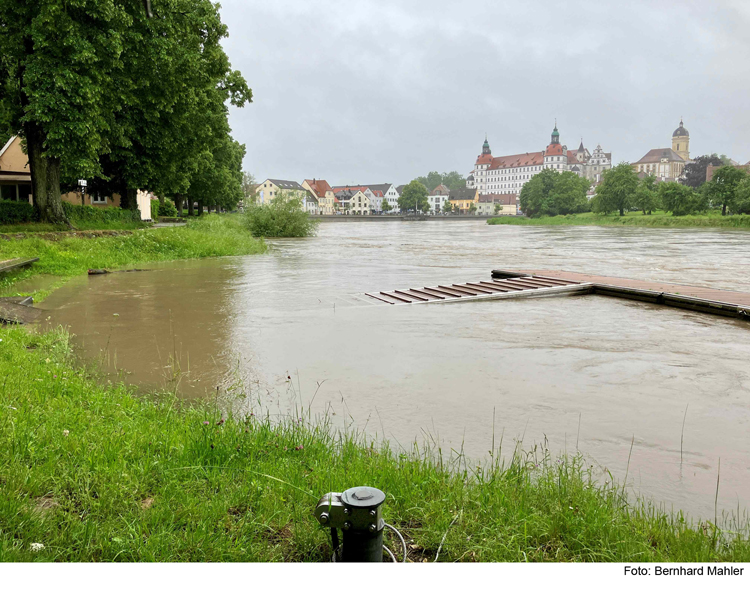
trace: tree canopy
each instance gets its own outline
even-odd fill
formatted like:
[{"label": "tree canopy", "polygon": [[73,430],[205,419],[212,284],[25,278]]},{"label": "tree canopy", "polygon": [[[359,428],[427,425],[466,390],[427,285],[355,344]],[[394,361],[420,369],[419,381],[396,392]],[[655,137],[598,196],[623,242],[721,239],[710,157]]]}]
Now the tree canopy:
[{"label": "tree canopy", "polygon": [[0,1],[0,22],[4,34],[0,36],[0,109],[5,129],[23,138],[29,155],[34,203],[43,221],[64,221],[59,182],[88,177],[103,190],[122,193],[123,205],[133,207],[136,188],[154,190],[163,196],[186,193],[194,180],[205,179],[207,162],[221,166],[235,160],[226,156],[232,151],[227,118],[227,101],[240,106],[251,99],[251,93],[240,73],[232,70],[220,42],[228,34],[217,7],[209,0],[165,0],[154,7],[155,18],[148,18],[142,0],[39,0],[35,2]]},{"label": "tree canopy", "polygon": [[430,210],[429,200],[427,199],[428,190],[417,178],[405,186],[398,200],[399,207],[403,213],[412,210],[426,212]]},{"label": "tree canopy", "polygon": [[637,174],[629,164],[623,163],[603,172],[601,183],[597,186],[595,195],[591,203],[593,211],[597,213],[611,213],[617,211],[622,216],[627,208],[631,207],[639,181]]},{"label": "tree canopy", "polygon": [[721,157],[715,154],[699,156],[685,165],[683,173],[685,178],[684,184],[696,189],[706,182],[706,174],[708,165],[722,166],[723,162]]},{"label": "tree canopy", "polygon": [[673,215],[678,216],[693,214],[706,209],[707,203],[703,197],[703,193],[696,191],[690,187],[676,182],[664,182],[659,185],[659,197],[663,207],[666,211],[670,211]]},{"label": "tree canopy", "polygon": [[656,187],[656,177],[653,175],[647,175],[639,181],[633,197],[632,205],[639,208],[645,214],[650,214],[659,207],[659,194]]},{"label": "tree canopy", "polygon": [[588,200],[586,194],[589,187],[589,181],[571,172],[558,172],[553,169],[544,169],[525,183],[521,191],[519,198],[521,210],[529,217],[550,216],[563,215],[582,212],[588,210]]},{"label": "tree canopy", "polygon": [[450,191],[463,188],[466,188],[466,180],[461,174],[456,171],[441,174],[436,171],[432,171],[428,175],[417,177],[417,180],[423,184],[427,188],[430,193],[439,185],[443,183]]},{"label": "tree canopy", "polygon": [[714,206],[721,206],[722,210],[722,215],[726,215],[728,209],[732,212],[736,212],[735,203],[737,189],[742,181],[746,179],[748,175],[744,170],[730,165],[726,165],[719,168],[714,172],[712,180],[705,185],[706,195]]}]

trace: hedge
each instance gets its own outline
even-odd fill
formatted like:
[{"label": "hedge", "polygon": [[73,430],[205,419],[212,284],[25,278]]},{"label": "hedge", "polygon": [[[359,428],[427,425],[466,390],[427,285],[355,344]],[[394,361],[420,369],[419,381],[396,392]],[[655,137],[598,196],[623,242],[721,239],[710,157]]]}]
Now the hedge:
[{"label": "hedge", "polygon": [[37,221],[37,213],[33,206],[26,202],[4,201],[0,201],[0,224],[14,224],[34,222]]},{"label": "hedge", "polygon": [[66,202],[62,203],[66,216],[72,221],[94,221],[98,222],[111,221],[140,221],[140,214],[138,210],[128,210],[117,207],[106,207],[100,208],[87,205],[76,205]]}]

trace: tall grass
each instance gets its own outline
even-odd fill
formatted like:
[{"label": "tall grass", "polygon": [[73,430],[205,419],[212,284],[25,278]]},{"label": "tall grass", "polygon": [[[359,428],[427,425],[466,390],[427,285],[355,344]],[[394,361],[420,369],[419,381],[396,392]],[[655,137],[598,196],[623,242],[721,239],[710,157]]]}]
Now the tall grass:
[{"label": "tall grass", "polygon": [[[1,332],[0,369],[0,561],[330,561],[330,540],[312,517],[313,504],[322,494],[364,484],[379,487],[388,495],[383,517],[407,535],[411,561],[432,561],[440,549],[439,561],[750,561],[746,524],[741,533],[716,536],[713,523],[690,525],[679,515],[666,514],[648,506],[629,506],[620,486],[596,484],[580,458],[552,458],[545,450],[517,453],[506,464],[497,458],[487,466],[472,468],[459,453],[442,458],[436,450],[417,447],[397,453],[358,434],[333,432],[326,422],[303,417],[273,422],[258,417],[225,415],[213,404],[183,408],[168,393],[149,399],[134,396],[122,385],[98,385],[84,369],[76,368],[69,355],[68,335],[61,331],[36,336],[18,328]],[[31,552],[32,543],[45,545],[43,551]]]},{"label": "tall grass", "polygon": [[0,280],[0,287],[6,288],[18,281],[40,273],[65,277],[85,273],[90,268],[102,268],[111,269],[151,262],[182,259],[254,254],[264,252],[266,247],[263,241],[252,237],[237,216],[208,215],[189,221],[185,227],[138,230],[124,235],[89,238],[80,236],[65,237],[59,240],[47,240],[31,234],[22,239],[0,240],[0,260],[19,257],[38,257],[39,261],[26,270],[8,274]]},{"label": "tall grass", "polygon": [[705,227],[750,229],[750,215],[742,215],[722,216],[718,213],[698,215],[674,216],[665,212],[656,212],[651,215],[645,215],[640,212],[628,212],[624,217],[616,214],[604,215],[590,213],[586,213],[560,216],[533,218],[505,216],[490,219],[487,223],[491,225],[585,225],[658,227],[668,228],[677,227]]}]

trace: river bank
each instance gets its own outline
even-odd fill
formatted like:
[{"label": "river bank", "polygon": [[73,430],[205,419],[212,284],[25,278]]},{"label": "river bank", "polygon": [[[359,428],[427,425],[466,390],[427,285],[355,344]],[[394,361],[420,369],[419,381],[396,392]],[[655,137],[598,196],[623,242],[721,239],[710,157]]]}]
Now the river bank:
[{"label": "river bank", "polygon": [[[0,561],[330,561],[330,542],[312,517],[313,504],[323,493],[365,483],[386,491],[385,519],[408,536],[411,561],[433,561],[441,544],[440,561],[750,561],[747,524],[727,523],[737,534],[719,533],[709,521],[688,525],[680,514],[670,515],[652,507],[628,505],[617,483],[594,484],[579,457],[554,458],[543,450],[515,454],[513,462],[474,467],[458,454],[437,455],[437,450],[414,449],[397,453],[355,434],[331,433],[327,423],[302,415],[275,424],[256,416],[241,418],[222,414],[211,404],[183,407],[167,392],[156,398],[139,398],[122,385],[97,383],[93,375],[73,362],[66,332],[56,331],[38,335],[16,327],[2,331],[0,374],[6,376],[0,396],[0,445],[5,451],[0,460]],[[43,550],[31,551],[32,544],[43,544]]]},{"label": "river bank", "polygon": [[567,226],[629,226],[663,228],[719,228],[750,229],[750,215],[743,215],[721,216],[719,212],[702,215],[674,216],[665,212],[659,211],[647,216],[640,212],[627,212],[623,217],[616,214],[605,215],[595,214],[591,212],[586,213],[535,218],[512,216],[494,217],[486,222],[491,225]]},{"label": "river bank", "polygon": [[[41,235],[27,234],[0,241],[0,259],[39,257],[38,261],[28,268],[5,274],[0,280],[0,289],[6,295],[32,295],[37,302],[42,300],[57,286],[72,276],[84,274],[91,268],[116,269],[152,262],[187,259],[254,254],[266,252],[264,240],[253,238],[239,217],[229,216],[208,215],[190,221],[182,227],[115,231],[100,231]],[[15,284],[40,275],[59,277],[60,281],[43,290],[15,293],[13,289]]]}]

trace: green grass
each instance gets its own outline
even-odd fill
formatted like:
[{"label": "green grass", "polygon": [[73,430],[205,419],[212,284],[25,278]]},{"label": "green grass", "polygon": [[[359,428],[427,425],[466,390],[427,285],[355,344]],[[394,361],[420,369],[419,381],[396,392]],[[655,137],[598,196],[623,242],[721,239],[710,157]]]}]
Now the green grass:
[{"label": "green grass", "polygon": [[[131,230],[140,229],[148,227],[147,223],[135,221],[109,220],[92,221],[86,220],[75,220],[74,225],[77,230]],[[67,226],[35,222],[31,223],[4,225],[0,225],[0,233],[8,234],[25,233],[32,233],[70,232],[71,231]]]},{"label": "green grass", "polygon": [[[743,534],[718,534],[710,522],[689,526],[681,517],[627,504],[620,487],[594,483],[579,457],[556,461],[543,452],[516,456],[511,463],[471,469],[457,456],[442,460],[424,449],[398,453],[354,435],[333,434],[326,425],[297,419],[275,424],[251,415],[245,418],[222,415],[211,405],[181,408],[169,394],[148,398],[138,397],[121,385],[102,385],[71,361],[67,334],[61,331],[35,335],[17,327],[0,331],[0,561],[328,561],[331,555],[328,536],[312,518],[312,507],[322,494],[356,485],[377,486],[387,494],[384,518],[410,537],[410,559],[433,561],[445,535],[439,561],[749,561],[750,553],[745,524]],[[45,549],[32,553],[30,544],[43,544]],[[388,534],[387,543],[396,549],[395,540]]]},{"label": "green grass", "polygon": [[0,278],[0,288],[6,292],[16,282],[36,275],[43,274],[65,277],[86,273],[89,268],[101,268],[112,269],[152,262],[183,259],[252,254],[264,252],[267,248],[263,241],[252,237],[239,216],[223,215],[209,215],[189,221],[186,227],[138,230],[126,235],[90,238],[82,237],[65,237],[59,240],[47,240],[31,234],[22,239],[0,240],[0,260],[15,258],[39,257],[39,261],[26,269],[6,274]]},{"label": "green grass", "polygon": [[719,212],[712,212],[708,214],[700,215],[676,216],[659,210],[651,215],[644,215],[640,212],[628,212],[622,217],[617,214],[603,215],[591,213],[587,213],[535,218],[504,216],[490,219],[487,223],[493,225],[575,225],[628,226],[655,227],[667,228],[674,227],[705,227],[750,229],[750,215],[721,216]]}]

